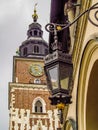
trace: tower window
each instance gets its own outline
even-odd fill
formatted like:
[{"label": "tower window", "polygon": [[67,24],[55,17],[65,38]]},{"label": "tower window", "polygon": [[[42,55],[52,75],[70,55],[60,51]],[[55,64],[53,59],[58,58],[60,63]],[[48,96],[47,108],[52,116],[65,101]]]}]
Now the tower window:
[{"label": "tower window", "polygon": [[25,47],[23,51],[23,55],[27,55],[27,47]]},{"label": "tower window", "polygon": [[35,104],[35,112],[40,113],[41,113],[44,111],[42,110],[43,106],[42,108],[42,103],[38,100]]},{"label": "tower window", "polygon": [[34,35],[37,36],[37,32],[38,31],[34,30]]},{"label": "tower window", "polygon": [[34,83],[39,84],[41,83],[41,80],[40,79],[36,79],[35,78]]},{"label": "tower window", "polygon": [[49,54],[48,53],[48,49],[45,49],[45,55]]},{"label": "tower window", "polygon": [[30,31],[30,36],[32,36],[32,31]]},{"label": "tower window", "polygon": [[34,48],[34,53],[39,53],[39,47],[35,45]]},{"label": "tower window", "polygon": [[41,36],[41,32],[39,32],[39,36]]}]

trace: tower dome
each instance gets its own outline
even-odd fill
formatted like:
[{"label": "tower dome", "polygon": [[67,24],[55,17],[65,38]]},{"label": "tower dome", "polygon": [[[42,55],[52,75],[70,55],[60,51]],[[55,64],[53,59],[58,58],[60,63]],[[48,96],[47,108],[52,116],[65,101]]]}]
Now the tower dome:
[{"label": "tower dome", "polygon": [[36,8],[34,8],[34,14],[32,15],[33,21],[33,23],[29,25],[29,28],[27,32],[27,39],[23,42],[22,43],[22,44],[19,48],[19,55],[22,57],[42,57],[42,58],[46,55],[48,54],[48,46],[47,42],[43,39],[43,32],[41,28],[43,27],[37,22],[38,16],[36,12]]}]

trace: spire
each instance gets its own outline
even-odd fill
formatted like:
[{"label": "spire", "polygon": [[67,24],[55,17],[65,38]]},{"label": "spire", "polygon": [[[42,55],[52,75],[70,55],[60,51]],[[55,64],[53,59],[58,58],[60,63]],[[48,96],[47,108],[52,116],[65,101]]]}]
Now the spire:
[{"label": "spire", "polygon": [[34,7],[34,14],[32,16],[34,22],[37,22],[38,16],[36,12],[36,10],[37,2]]},{"label": "spire", "polygon": [[48,54],[48,47],[47,43],[43,38],[43,31],[41,27],[43,27],[37,22],[38,16],[36,12],[36,5],[38,4],[35,4],[34,8],[34,12],[32,16],[34,22],[32,22],[29,26],[29,28],[27,32],[27,36],[28,36],[26,40],[22,42],[21,46],[19,48],[19,53],[18,51],[16,52],[19,56],[24,57],[43,58]]}]

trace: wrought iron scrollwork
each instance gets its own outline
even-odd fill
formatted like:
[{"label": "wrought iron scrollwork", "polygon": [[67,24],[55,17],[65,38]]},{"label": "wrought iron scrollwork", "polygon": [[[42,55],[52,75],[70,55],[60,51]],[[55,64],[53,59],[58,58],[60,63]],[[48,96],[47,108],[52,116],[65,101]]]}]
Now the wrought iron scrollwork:
[{"label": "wrought iron scrollwork", "polygon": [[[98,3],[94,4],[91,8],[90,6],[89,14],[88,20],[89,18],[89,20],[93,25],[98,27]],[[95,12],[93,12],[94,20],[90,18],[90,12],[93,10],[95,10]]]},{"label": "wrought iron scrollwork", "polygon": [[[45,27],[46,30],[51,33],[54,32],[55,28],[57,32],[58,32],[67,28],[74,24],[74,23],[78,21],[78,19],[82,17],[84,14],[88,13],[88,19],[93,25],[98,27],[98,2],[96,3],[88,9],[86,10],[82,13],[76,18],[75,18],[73,22],[70,22],[68,21],[64,24],[50,23],[48,23]],[[95,20],[91,19],[90,15],[91,11],[95,10],[94,11],[96,12],[93,13],[94,15]]]}]

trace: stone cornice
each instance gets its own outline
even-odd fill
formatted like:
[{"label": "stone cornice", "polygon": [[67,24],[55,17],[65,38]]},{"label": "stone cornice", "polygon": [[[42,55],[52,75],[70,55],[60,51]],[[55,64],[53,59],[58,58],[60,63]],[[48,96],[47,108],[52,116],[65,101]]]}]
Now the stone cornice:
[{"label": "stone cornice", "polygon": [[21,88],[28,89],[29,88],[30,90],[30,88],[38,90],[39,89],[47,90],[48,92],[47,86],[46,85],[36,84],[27,84],[15,83],[11,83],[10,81],[9,85],[10,89],[12,87],[19,88],[17,89]]}]

